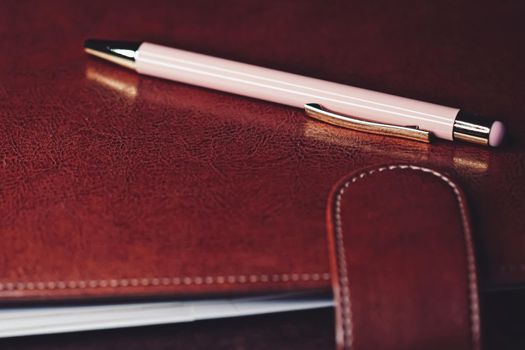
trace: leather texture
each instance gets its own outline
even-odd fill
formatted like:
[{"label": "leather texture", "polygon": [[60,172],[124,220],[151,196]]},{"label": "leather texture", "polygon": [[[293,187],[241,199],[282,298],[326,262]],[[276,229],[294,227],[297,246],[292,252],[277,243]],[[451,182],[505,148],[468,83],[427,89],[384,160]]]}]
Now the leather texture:
[{"label": "leather texture", "polygon": [[338,348],[358,350],[373,349],[436,349],[479,350],[481,346],[481,324],[478,281],[472,230],[465,197],[457,184],[446,175],[431,169],[412,165],[388,165],[359,171],[343,179],[332,191],[328,208],[328,232],[334,296],[336,301],[336,331]]},{"label": "leather texture", "polygon": [[[274,275],[279,288],[294,285],[311,288],[329,288],[324,228],[324,204],[332,185],[345,174],[361,167],[390,162],[408,162],[446,169],[464,183],[471,202],[487,288],[525,281],[522,266],[525,253],[523,163],[524,106],[519,96],[524,52],[519,35],[519,3],[506,3],[493,8],[479,7],[477,15],[462,16],[470,6],[450,3],[412,5],[409,15],[400,4],[371,5],[310,3],[298,6],[290,2],[268,5],[260,3],[157,2],[145,4],[130,2],[51,2],[42,5],[8,1],[0,4],[0,49],[8,54],[0,55],[0,156],[2,169],[0,173],[2,253],[0,261],[1,298],[87,296],[110,293],[125,295],[204,291],[209,280],[222,291],[274,288]],[[499,117],[508,125],[513,140],[500,150],[447,142],[423,145],[329,127],[306,119],[301,110],[146,77],[85,56],[81,44],[86,37],[146,40],[237,60],[440,103]],[[513,55],[502,47],[511,42]],[[311,23],[323,23],[321,31]]]}]

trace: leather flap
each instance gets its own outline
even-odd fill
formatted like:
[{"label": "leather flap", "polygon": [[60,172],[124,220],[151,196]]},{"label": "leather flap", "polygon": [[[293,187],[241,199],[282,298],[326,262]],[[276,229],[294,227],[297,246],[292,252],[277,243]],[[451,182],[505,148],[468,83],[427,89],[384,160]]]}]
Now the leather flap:
[{"label": "leather flap", "polygon": [[331,195],[328,211],[330,255],[336,304],[337,341],[340,349],[480,349],[480,322],[478,288],[475,257],[465,198],[457,185],[445,175],[427,168],[405,165],[393,165],[369,169],[347,177],[336,186]]}]

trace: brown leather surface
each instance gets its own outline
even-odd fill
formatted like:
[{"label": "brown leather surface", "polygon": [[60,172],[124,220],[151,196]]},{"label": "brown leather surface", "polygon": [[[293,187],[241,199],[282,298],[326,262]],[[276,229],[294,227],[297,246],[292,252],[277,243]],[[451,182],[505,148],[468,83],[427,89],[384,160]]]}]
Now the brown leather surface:
[{"label": "brown leather surface", "polygon": [[331,195],[328,209],[329,239],[333,289],[336,302],[336,326],[338,349],[371,349],[481,349],[481,325],[478,282],[472,233],[466,200],[458,185],[447,176],[432,169],[409,165],[389,165],[359,171],[343,179],[334,189]]},{"label": "brown leather surface", "polygon": [[[487,288],[525,282],[524,188],[524,124],[520,121],[525,110],[521,95],[525,83],[522,2],[508,2],[489,7],[449,1],[436,3],[390,2],[365,6],[353,3],[296,2],[213,2],[55,1],[40,3],[5,1],[0,4],[0,167],[0,229],[1,233],[0,276],[2,298],[29,296],[90,296],[108,293],[126,294],[186,293],[214,289],[225,291],[257,289],[328,287],[323,208],[331,186],[343,175],[358,168],[390,162],[410,162],[447,170],[463,182],[471,205],[485,284]],[[300,110],[145,77],[86,57],[80,47],[86,37],[145,40],[364,87],[463,108],[502,119],[511,131],[511,141],[500,150],[447,142],[424,145],[327,127],[306,119]]]},{"label": "brown leather surface", "polygon": [[[324,209],[329,189],[339,178],[358,168],[393,162],[417,163],[449,171],[465,185],[481,260],[483,287],[499,287],[525,281],[524,134],[522,92],[525,84],[522,1],[496,3],[384,1],[366,5],[353,2],[297,1],[264,2],[244,1],[74,1],[21,2],[12,0],[0,2],[0,268],[1,283],[37,280],[109,278],[114,276],[137,277],[124,267],[136,259],[132,266],[153,277],[153,271],[197,273],[191,261],[208,261],[215,271],[228,274],[239,269],[267,271],[310,271],[326,263]],[[425,146],[330,128],[305,120],[302,111],[140,76],[85,57],[80,46],[86,37],[145,40],[448,105],[500,118],[511,128],[511,142],[499,150],[442,142]],[[31,349],[196,348],[332,348],[332,312],[315,312],[169,326],[4,340],[0,342],[2,348]],[[495,290],[487,297],[491,349],[521,349],[523,345],[523,295],[508,298]],[[173,259],[184,248],[170,240],[165,250],[156,250],[149,239],[152,232],[168,239],[183,228],[192,252],[213,247],[218,254]],[[235,232],[244,232],[232,249],[218,243]],[[139,251],[121,251],[123,241],[143,246]],[[234,267],[227,263],[230,256],[245,262]],[[107,240],[120,243],[108,247]]]}]

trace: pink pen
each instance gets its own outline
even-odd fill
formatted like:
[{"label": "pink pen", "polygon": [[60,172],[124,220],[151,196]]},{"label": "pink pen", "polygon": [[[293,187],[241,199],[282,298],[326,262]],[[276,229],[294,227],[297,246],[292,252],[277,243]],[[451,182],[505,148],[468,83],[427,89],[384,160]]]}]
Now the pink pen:
[{"label": "pink pen", "polygon": [[186,51],[145,42],[131,42],[100,40],[86,40],[84,46],[87,53],[135,70],[139,73],[278,103],[304,109],[309,116],[339,126],[366,132],[429,142],[432,136],[448,140],[461,140],[483,145],[498,146],[503,142],[505,131],[502,122],[490,120],[453,108],[312,78]]}]

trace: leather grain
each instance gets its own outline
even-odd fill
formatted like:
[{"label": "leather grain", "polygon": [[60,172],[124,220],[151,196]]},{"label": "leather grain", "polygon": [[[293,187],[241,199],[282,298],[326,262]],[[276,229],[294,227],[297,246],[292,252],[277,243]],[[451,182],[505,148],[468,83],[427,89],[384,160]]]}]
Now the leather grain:
[{"label": "leather grain", "polygon": [[388,165],[359,171],[345,178],[332,190],[328,210],[328,229],[333,289],[336,302],[336,329],[338,348],[359,350],[372,349],[440,349],[479,350],[481,346],[481,324],[478,279],[472,232],[465,197],[457,184],[446,175],[431,169],[412,165]]},{"label": "leather grain", "polygon": [[[324,216],[325,201],[333,184],[350,171],[376,164],[407,161],[449,171],[463,183],[469,196],[486,289],[525,282],[524,147],[525,124],[521,122],[525,109],[521,96],[525,83],[522,2],[505,2],[493,7],[448,1],[436,3],[386,2],[367,6],[350,2],[335,3],[286,1],[271,4],[260,2],[150,1],[1,2],[0,6],[0,240],[0,298],[77,297],[113,294],[130,295],[329,287]],[[306,119],[300,110],[141,76],[84,56],[81,46],[86,37],[147,40],[186,49],[438,103],[498,117],[508,125],[512,140],[499,150],[458,143],[440,142],[422,145],[328,127]]]}]

